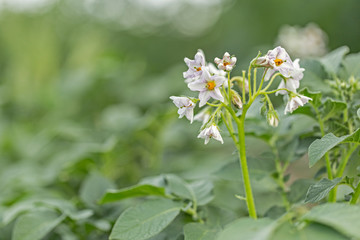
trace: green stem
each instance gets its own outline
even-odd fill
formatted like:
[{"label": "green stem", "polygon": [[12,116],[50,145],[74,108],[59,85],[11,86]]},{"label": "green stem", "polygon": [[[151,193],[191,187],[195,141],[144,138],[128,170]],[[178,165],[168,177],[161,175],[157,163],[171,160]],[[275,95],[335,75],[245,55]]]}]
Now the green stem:
[{"label": "green stem", "polygon": [[241,117],[240,124],[238,124],[238,129],[239,141],[238,146],[240,162],[243,178],[245,188],[246,200],[247,205],[250,217],[254,218],[252,219],[257,219],[257,217],[252,190],[250,182],[250,178],[247,164],[246,153],[245,142],[244,121],[244,117]]},{"label": "green stem", "polygon": [[266,92],[267,91],[261,91],[260,94],[270,94],[275,93],[279,91],[284,91],[282,90],[289,92],[287,93],[291,93],[295,94],[295,93],[285,88],[280,88],[275,90],[274,90]]},{"label": "green stem", "polygon": [[[252,67],[250,63],[248,71],[248,79],[249,93],[249,98],[253,97],[252,96],[251,81],[251,71]],[[255,96],[255,91],[254,94]]]},{"label": "green stem", "polygon": [[342,176],[344,172],[349,159],[354,151],[355,151],[358,145],[356,144],[352,146],[347,152],[347,153],[344,158],[341,162],[338,170],[336,174],[336,177],[342,177]]},{"label": "green stem", "polygon": [[[223,122],[224,122],[227,129],[232,138],[235,145],[239,144],[238,143],[238,142],[234,134],[233,129],[231,125],[227,123],[227,120],[223,114],[222,112],[221,114],[221,118],[222,116]],[[231,122],[231,119],[229,119],[229,122]]]},{"label": "green stem", "polygon": [[242,89],[242,98],[243,104],[246,104],[246,95],[245,91],[246,93],[245,88],[245,71],[242,71],[242,79],[243,77],[242,86],[243,86]]},{"label": "green stem", "polygon": [[284,205],[287,211],[289,211],[290,207],[290,204],[287,198],[286,192],[287,190],[284,181],[284,173],[288,165],[287,164],[283,167],[282,168],[281,164],[278,151],[275,145],[271,143],[271,146],[275,155],[275,164],[278,176],[277,182],[280,187],[282,191],[282,197]]},{"label": "green stem", "polygon": [[[241,114],[240,120],[236,115],[236,114],[232,108],[224,104],[224,106],[228,111],[229,112],[236,123],[238,128],[238,136],[239,140],[238,142],[234,141],[237,146],[239,154],[239,159],[242,172],[243,179],[245,190],[246,198],[246,202],[250,217],[257,219],[256,211],[250,181],[249,171],[248,169],[246,157],[245,138],[245,132],[244,127],[245,115],[247,111],[249,104],[250,106],[252,101],[250,101],[248,106],[244,106],[242,116]],[[235,136],[232,138],[235,139]]]},{"label": "green stem", "polygon": [[269,109],[274,109],[274,108],[270,99],[271,98],[269,98],[267,93],[264,93],[264,97],[265,97],[267,102],[269,106]]},{"label": "green stem", "polygon": [[[333,178],[333,174],[332,172],[330,158],[328,152],[326,152],[324,156],[325,158],[327,172],[328,178],[330,180],[334,179]],[[322,137],[325,135],[324,126],[324,124],[320,114],[316,106],[312,104],[311,104],[316,114],[318,121]],[[331,202],[336,202],[336,194],[337,188],[333,188],[330,192],[328,201]]]},{"label": "green stem", "polygon": [[258,95],[261,90],[264,82],[264,80],[265,76],[268,70],[268,69],[269,68],[265,69],[260,83],[259,87],[257,91],[257,93]]},{"label": "green stem", "polygon": [[262,91],[263,92],[264,92],[271,86],[273,82],[276,77],[282,75],[279,73],[275,73],[277,74],[274,74],[270,80],[270,81],[267,85]]},{"label": "green stem", "polygon": [[230,92],[231,87],[230,74],[229,72],[228,75],[228,101],[230,105],[231,103],[231,90]]},{"label": "green stem", "polygon": [[253,89],[254,95],[256,94],[257,90],[256,91],[257,81],[257,68],[254,69],[253,85]]},{"label": "green stem", "polygon": [[[333,176],[331,166],[330,160],[328,152],[326,153],[325,154],[326,165],[328,177],[331,181],[333,178]],[[325,135],[324,126],[324,124],[319,112],[315,106],[313,106],[313,107],[315,111],[317,116],[320,129],[322,137]]]},{"label": "green stem", "polygon": [[359,182],[353,194],[352,198],[350,202],[350,204],[356,204],[358,199],[360,195],[360,182]]}]

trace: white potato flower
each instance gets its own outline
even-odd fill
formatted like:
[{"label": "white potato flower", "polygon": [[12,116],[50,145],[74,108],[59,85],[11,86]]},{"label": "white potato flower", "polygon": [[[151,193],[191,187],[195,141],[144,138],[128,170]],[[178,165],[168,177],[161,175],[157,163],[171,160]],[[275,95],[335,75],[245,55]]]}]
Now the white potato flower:
[{"label": "white potato flower", "polygon": [[172,102],[176,105],[175,106],[179,108],[178,110],[179,118],[186,116],[187,119],[192,123],[194,118],[194,114],[193,111],[196,105],[192,100],[187,97],[183,97],[171,96],[170,99],[174,101]]},{"label": "white potato flower", "polygon": [[219,69],[229,72],[232,70],[235,65],[237,58],[233,56],[233,57],[227,52],[226,52],[223,57],[222,59],[218,58],[215,58],[214,61],[217,65]]},{"label": "white potato flower", "polygon": [[206,104],[206,103],[211,97],[222,102],[224,102],[224,98],[221,93],[220,88],[224,83],[226,80],[226,78],[222,76],[213,75],[213,77],[205,68],[201,77],[199,80],[189,83],[188,86],[192,91],[199,91],[199,97],[200,101],[199,106],[201,107]]},{"label": "white potato flower", "polygon": [[185,72],[183,73],[183,77],[190,80],[198,77],[202,75],[204,69],[206,64],[205,60],[205,56],[202,50],[199,49],[194,58],[194,60],[192,60],[188,58],[184,58],[184,60],[189,69]]},{"label": "white potato flower", "polygon": [[299,107],[304,105],[305,104],[310,100],[313,100],[310,98],[302,95],[298,95],[296,96],[291,96],[285,108],[284,113],[285,114],[287,114],[289,112],[291,113]]},{"label": "white potato flower", "polygon": [[211,125],[211,126],[202,130],[198,136],[198,138],[204,138],[205,140],[205,144],[207,144],[211,138],[212,138],[222,143],[223,145],[223,140],[221,136],[217,126],[214,124]]}]

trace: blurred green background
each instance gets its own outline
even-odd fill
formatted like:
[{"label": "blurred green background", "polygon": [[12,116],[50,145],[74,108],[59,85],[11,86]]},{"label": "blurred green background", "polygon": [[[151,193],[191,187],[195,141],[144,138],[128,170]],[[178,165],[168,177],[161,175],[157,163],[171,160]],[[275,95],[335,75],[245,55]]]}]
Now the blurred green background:
[{"label": "blurred green background", "polygon": [[[327,35],[327,49],[331,50],[343,45],[349,46],[352,52],[360,52],[360,17],[358,13],[360,2],[356,0],[334,1],[325,0],[313,1],[287,1],[283,0],[263,1],[201,0],[196,1],[182,0],[113,0],[5,1],[1,1],[0,25],[0,100],[1,106],[0,137],[2,184],[22,178],[28,174],[36,186],[46,185],[62,176],[64,182],[68,181],[73,171],[85,171],[77,176],[80,183],[86,172],[97,169],[111,179],[117,180],[120,186],[135,182],[142,176],[146,176],[162,171],[181,171],[193,164],[199,175],[204,164],[211,168],[211,161],[206,158],[215,159],[224,154],[230,156],[233,148],[230,142],[222,146],[216,144],[210,149],[204,146],[202,141],[197,139],[198,124],[189,125],[185,119],[177,121],[176,110],[169,99],[170,95],[192,94],[183,82],[182,73],[187,69],[182,59],[186,56],[192,58],[198,48],[204,49],[208,62],[227,51],[237,56],[239,65],[234,73],[240,73],[260,49],[264,52],[274,47],[281,27],[285,25],[298,25],[303,27],[311,22],[317,24]],[[84,160],[86,164],[84,168],[72,168],[67,172],[63,170]],[[20,191],[15,192],[7,188],[13,195],[20,195],[29,188],[20,184]],[[34,168],[38,168],[41,173],[34,177]],[[11,169],[22,174],[14,174]]]},{"label": "blurred green background", "polygon": [[[177,120],[176,108],[168,98],[172,95],[196,95],[187,89],[181,74],[186,70],[183,57],[193,58],[198,48],[203,49],[209,62],[215,57],[221,57],[225,50],[237,56],[238,62],[235,74],[246,68],[249,62],[260,50],[264,53],[275,46],[280,29],[285,25],[305,27],[308,23],[315,23],[326,33],[325,42],[328,51],[344,45],[349,45],[351,52],[360,52],[360,0],[336,0],[300,1],[278,0],[264,1],[200,0],[33,0],[1,0],[0,5],[0,167],[0,212],[7,207],[24,199],[54,196],[75,201],[82,199],[86,203],[84,179],[91,179],[92,173],[100,174],[104,178],[104,185],[122,187],[136,183],[140,178],[164,172],[177,172],[188,178],[196,178],[214,171],[223,165],[219,160],[231,158],[235,147],[225,133],[225,145],[211,142],[205,147],[202,140],[196,138],[200,127],[199,123],[190,124],[186,119]],[[259,143],[254,147],[249,139],[249,155],[258,153]]]},{"label": "blurred green background", "polygon": [[[272,1],[190,0],[112,0],[5,1],[1,3],[0,24],[0,70],[1,136],[0,143],[2,171],[9,172],[9,168],[22,169],[32,178],[33,172],[28,166],[54,165],[54,178],[67,166],[87,157],[91,163],[84,171],[91,171],[95,166],[109,178],[119,180],[120,186],[135,182],[141,177],[161,171],[180,171],[190,164],[201,167],[204,162],[209,166],[212,161],[197,157],[207,152],[211,159],[226,154],[231,156],[232,144],[216,145],[211,150],[203,145],[203,141],[196,139],[199,124],[189,125],[186,120],[176,120],[176,110],[169,99],[171,95],[193,95],[183,82],[182,73],[187,69],[182,59],[186,56],[192,58],[198,48],[204,49],[208,62],[227,51],[237,56],[239,65],[234,73],[240,73],[260,49],[264,52],[274,47],[281,27],[285,25],[298,25],[303,27],[310,22],[317,24],[327,35],[327,49],[331,50],[343,45],[349,46],[352,52],[360,52],[360,17],[358,13],[360,2],[356,0],[334,1],[325,0],[313,1],[292,1],[278,0]],[[89,151],[102,152],[101,156],[89,157]],[[94,144],[108,149],[94,151]]]}]

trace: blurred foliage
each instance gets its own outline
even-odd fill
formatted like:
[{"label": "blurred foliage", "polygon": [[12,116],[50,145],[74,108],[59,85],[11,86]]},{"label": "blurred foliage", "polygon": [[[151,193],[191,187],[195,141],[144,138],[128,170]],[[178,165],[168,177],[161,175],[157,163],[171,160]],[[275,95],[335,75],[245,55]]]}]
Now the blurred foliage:
[{"label": "blurred foliage", "polygon": [[[222,146],[214,142],[205,147],[202,141],[196,139],[198,127],[181,120],[174,123],[177,117],[176,110],[169,100],[169,96],[185,94],[182,76],[185,66],[181,60],[186,56],[192,56],[198,48],[204,49],[210,59],[228,50],[239,58],[238,73],[254,57],[259,49],[265,51],[273,45],[279,28],[284,24],[299,25],[315,22],[328,34],[330,50],[342,45],[348,45],[353,53],[360,51],[360,16],[358,12],[360,2],[355,0],[335,1],[324,0],[316,1],[214,1],[194,3],[183,1],[175,5],[177,10],[171,10],[171,5],[155,8],[145,5],[143,1],[82,1],[60,0],[37,10],[19,11],[3,8],[0,13],[0,189],[0,239],[10,239],[17,217],[21,216],[19,222],[48,222],[45,239],[107,239],[112,225],[123,209],[139,200],[126,201],[103,206],[96,204],[107,188],[122,187],[137,183],[141,178],[163,173],[178,173],[186,179],[220,176],[214,187],[216,208],[209,207],[205,210],[209,216],[222,208],[229,214],[220,220],[225,223],[235,218],[234,211],[244,216],[246,210],[233,195],[234,191],[242,193],[241,184],[231,181],[230,167],[221,167],[227,164],[233,164],[233,147],[229,140]],[[259,184],[255,192],[270,199],[259,208],[260,215],[266,215],[268,208],[279,200],[271,173],[273,166],[254,162],[253,171],[269,171],[267,176],[255,177]],[[291,139],[312,130],[312,120],[305,117],[304,122],[308,128],[299,130],[285,119],[278,131],[293,128]],[[260,153],[255,146],[266,146],[265,141],[249,136],[249,156],[264,156],[271,149],[264,147]],[[253,126],[249,125],[249,135],[261,136],[261,128],[255,133],[250,129],[260,126],[255,120]],[[290,161],[298,159],[308,149],[304,146]],[[302,82],[309,86],[315,85],[309,77]],[[302,138],[297,144],[309,145]],[[60,223],[54,231],[51,223]],[[273,131],[264,124],[265,132]]]}]

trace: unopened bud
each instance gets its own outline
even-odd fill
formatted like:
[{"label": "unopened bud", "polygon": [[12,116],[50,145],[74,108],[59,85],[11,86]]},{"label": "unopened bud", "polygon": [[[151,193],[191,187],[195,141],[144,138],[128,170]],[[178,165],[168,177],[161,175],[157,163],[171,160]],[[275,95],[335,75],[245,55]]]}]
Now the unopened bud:
[{"label": "unopened bud", "polygon": [[273,127],[277,127],[279,122],[278,116],[276,111],[272,110],[274,111],[269,111],[267,115],[267,121],[269,125]]},{"label": "unopened bud", "polygon": [[232,102],[236,108],[241,109],[243,107],[243,103],[242,103],[240,95],[234,90],[231,90],[231,98]]},{"label": "unopened bud", "polygon": [[254,60],[252,62],[255,67],[271,67],[269,58],[267,57],[269,56],[263,56],[265,57],[260,57],[256,59],[252,59]]}]

